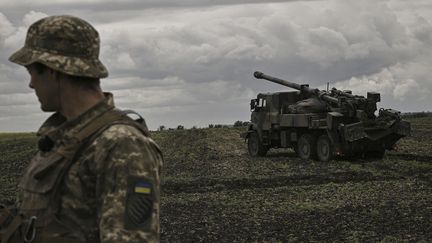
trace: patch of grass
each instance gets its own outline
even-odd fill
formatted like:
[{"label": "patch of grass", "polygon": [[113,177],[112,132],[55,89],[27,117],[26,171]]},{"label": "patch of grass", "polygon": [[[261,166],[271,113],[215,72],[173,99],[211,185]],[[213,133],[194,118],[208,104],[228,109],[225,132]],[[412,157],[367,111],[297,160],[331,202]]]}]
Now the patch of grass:
[{"label": "patch of grass", "polygon": [[[398,141],[398,150],[387,152],[383,160],[347,160],[342,158],[325,163],[301,160],[290,150],[270,150],[266,158],[249,158],[244,141],[238,135],[247,128],[193,129],[152,132],[152,137],[162,148],[165,160],[162,179],[161,206],[161,241],[210,242],[275,242],[298,241],[356,242],[383,241],[395,242],[406,241],[427,241],[432,238],[432,182],[432,140],[432,117],[410,118],[412,126],[412,136]],[[16,193],[16,182],[30,157],[36,150],[36,140],[32,134],[0,135],[2,177],[0,177],[1,203],[11,203]]]}]

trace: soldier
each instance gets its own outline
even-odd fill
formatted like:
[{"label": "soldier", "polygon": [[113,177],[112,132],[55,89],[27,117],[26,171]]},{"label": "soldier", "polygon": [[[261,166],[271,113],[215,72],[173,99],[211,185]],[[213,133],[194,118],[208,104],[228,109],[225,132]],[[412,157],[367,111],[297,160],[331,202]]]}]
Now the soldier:
[{"label": "soldier", "polygon": [[108,77],[108,72],[99,59],[99,33],[87,22],[79,18],[71,16],[53,16],[39,20],[29,27],[24,47],[12,55],[9,60],[26,67],[31,77],[30,88],[34,89],[44,112],[56,112],[46,120],[38,131],[39,141],[39,150],[28,166],[19,185],[18,213],[9,212],[0,214],[9,216],[8,220],[0,219],[2,242],[158,242],[160,233],[159,220],[160,175],[163,158],[160,149],[148,135],[148,131],[142,118],[136,121],[127,116],[128,112],[119,110],[114,107],[112,93],[102,93],[98,79]]}]

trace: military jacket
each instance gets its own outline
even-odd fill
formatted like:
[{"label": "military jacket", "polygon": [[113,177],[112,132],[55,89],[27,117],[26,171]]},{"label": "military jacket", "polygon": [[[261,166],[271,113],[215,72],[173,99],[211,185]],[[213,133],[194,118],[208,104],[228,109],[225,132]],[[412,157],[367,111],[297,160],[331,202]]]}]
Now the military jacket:
[{"label": "military jacket", "polygon": [[[153,140],[147,136],[137,127],[119,122],[114,122],[82,141],[77,140],[78,134],[103,114],[110,110],[114,109],[112,94],[106,94],[106,99],[96,105],[75,119],[67,121],[58,113],[53,114],[39,129],[38,134],[42,138],[39,145],[40,149],[31,161],[23,176],[20,186],[19,206],[22,214],[26,217],[36,216],[38,222],[46,228],[41,231],[48,238],[56,236],[73,239],[77,242],[158,242],[160,230],[159,225],[159,204],[160,176],[163,159],[159,148]],[[68,146],[78,142],[80,148],[74,153],[76,149],[68,150]],[[70,166],[65,170],[64,162],[68,157],[71,162]]]}]

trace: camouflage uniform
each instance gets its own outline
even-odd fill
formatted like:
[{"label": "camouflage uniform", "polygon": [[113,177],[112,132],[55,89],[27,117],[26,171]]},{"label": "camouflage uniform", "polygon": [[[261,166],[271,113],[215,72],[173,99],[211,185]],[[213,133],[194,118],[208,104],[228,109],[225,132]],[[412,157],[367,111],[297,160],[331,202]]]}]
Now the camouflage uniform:
[{"label": "camouflage uniform", "polygon": [[[160,149],[149,136],[145,127],[129,118],[123,113],[115,108],[111,94],[105,92],[105,99],[75,119],[68,121],[58,112],[49,117],[39,130],[39,150],[25,171],[19,186],[21,190],[19,197],[20,216],[11,223],[16,229],[10,240],[22,242],[23,238],[33,238],[35,242],[159,242],[159,211],[160,173],[163,159]],[[108,73],[102,63],[98,60],[99,50],[99,36],[91,25],[81,19],[70,16],[54,16],[42,19],[30,26],[24,47],[10,57],[11,61],[23,65],[39,62],[55,70],[72,75],[99,78],[106,77]]]}]

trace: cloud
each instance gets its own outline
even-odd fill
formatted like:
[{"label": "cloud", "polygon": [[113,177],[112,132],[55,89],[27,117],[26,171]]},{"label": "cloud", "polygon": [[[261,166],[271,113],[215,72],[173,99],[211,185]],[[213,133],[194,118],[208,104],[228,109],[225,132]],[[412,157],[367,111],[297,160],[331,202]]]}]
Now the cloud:
[{"label": "cloud", "polygon": [[[173,78],[177,82],[162,86],[157,86],[142,88],[138,88],[134,85],[133,89],[124,88],[112,91],[116,97],[116,103],[122,107],[143,108],[168,107],[191,106],[209,104],[216,104],[222,101],[238,101],[249,97],[254,93],[249,89],[244,90],[239,84],[233,84],[227,81],[219,80],[201,84],[188,84],[183,81]],[[172,83],[172,79],[167,81]]]},{"label": "cloud", "polygon": [[[432,90],[428,81],[417,81],[414,76],[406,75],[405,72],[411,68],[410,66],[418,67],[421,64],[414,64],[413,63],[405,65],[397,64],[388,68],[384,68],[381,72],[371,75],[366,75],[358,77],[353,77],[348,80],[334,83],[334,86],[342,90],[351,90],[356,94],[365,96],[368,91],[379,92],[382,94],[381,100],[384,105],[391,105],[395,103],[407,110],[419,109],[420,110],[426,110],[430,107],[426,105],[432,94]],[[414,100],[424,106],[420,106],[413,102],[411,102]]]},{"label": "cloud", "polygon": [[24,27],[28,27],[29,26],[38,20],[44,18],[48,16],[47,14],[41,12],[31,11],[23,17],[23,21]]},{"label": "cloud", "polygon": [[333,63],[340,60],[346,56],[345,52],[348,48],[348,42],[345,38],[343,34],[332,29],[320,26],[321,27],[309,29],[301,38],[303,39],[300,45],[299,56],[310,62],[314,63],[318,63],[319,65],[324,67],[329,66]]},{"label": "cloud", "polygon": [[[322,1],[216,1],[202,1],[193,0],[180,3],[173,1],[131,1],[108,4],[97,1],[64,1],[47,5],[43,1],[29,2],[29,8],[9,2],[0,2],[0,6],[10,6],[0,16],[0,101],[10,105],[34,107],[34,112],[38,112],[38,106],[31,106],[24,101],[28,96],[9,97],[17,94],[28,95],[28,76],[23,69],[6,61],[8,55],[23,45],[28,24],[47,14],[63,14],[66,8],[70,14],[75,14],[94,24],[101,36],[101,59],[110,71],[110,78],[102,80],[103,88],[116,94],[116,104],[123,108],[133,108],[145,113],[154,129],[161,124],[174,126],[178,123],[196,125],[249,119],[248,101],[260,92],[286,91],[284,87],[252,78],[253,71],[258,70],[295,82],[308,83],[313,87],[320,87],[328,82],[340,89],[350,89],[363,96],[369,91],[378,91],[382,93],[381,105],[405,111],[429,110],[431,101],[432,83],[429,71],[432,60],[432,3],[422,0],[411,3],[399,0],[373,1],[336,0]],[[6,112],[1,115],[5,118],[10,113]]]},{"label": "cloud", "polygon": [[420,88],[418,84],[415,80],[410,79],[408,80],[404,80],[404,82],[399,83],[395,86],[393,91],[393,95],[396,99],[405,100],[406,97],[408,93],[410,93],[415,95],[417,90],[421,89]]},{"label": "cloud", "polygon": [[13,33],[15,29],[12,24],[3,13],[0,12],[0,40],[3,41],[5,37],[6,37]]},{"label": "cloud", "polygon": [[[168,9],[177,8],[197,8],[217,6],[232,5],[259,4],[259,3],[264,4],[282,2],[298,2],[317,1],[315,0],[274,0],[270,1],[258,0],[220,0],[216,1],[210,0],[184,0],[180,1],[172,0],[124,0],[120,2],[113,0],[58,0],[54,2],[47,0],[32,1],[30,0],[21,0],[20,4],[30,7],[36,8],[39,7],[44,7],[48,9],[60,9],[66,7],[78,9],[90,9],[94,11],[98,10],[102,11],[117,10],[132,10],[141,9],[170,8]],[[21,6],[7,0],[0,0],[0,7],[17,8]]]},{"label": "cloud", "polygon": [[338,89],[343,90],[352,90],[356,94],[366,96],[365,94],[369,91],[380,92],[384,94],[384,95],[388,95],[393,93],[392,91],[396,85],[394,85],[396,82],[393,75],[389,69],[385,68],[380,72],[376,74],[368,76],[354,77],[346,81],[338,82],[334,84]]}]

